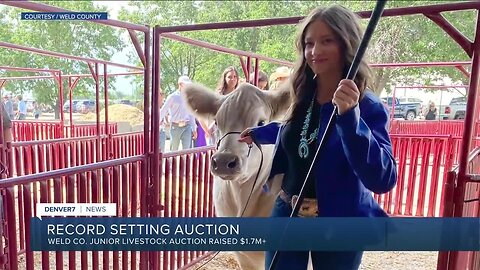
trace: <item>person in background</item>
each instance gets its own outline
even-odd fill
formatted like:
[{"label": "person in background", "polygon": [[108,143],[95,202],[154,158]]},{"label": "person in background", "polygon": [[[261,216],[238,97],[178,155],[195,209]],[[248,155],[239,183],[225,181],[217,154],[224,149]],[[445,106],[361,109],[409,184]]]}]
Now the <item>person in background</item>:
[{"label": "person in background", "polygon": [[13,102],[11,96],[6,94],[4,96],[4,106],[6,113],[9,117],[10,119],[14,119],[15,115],[14,109],[13,106]]},{"label": "person in background", "polygon": [[3,130],[4,142],[9,143],[7,142],[12,142],[13,138],[12,133],[12,123],[5,106],[2,103],[1,105],[2,109],[3,125]]},{"label": "person in background", "polygon": [[285,66],[281,66],[283,67],[278,67],[275,72],[270,75],[271,89],[275,89],[278,88],[281,83],[287,81],[289,77],[291,72],[289,68]]},{"label": "person in background", "polygon": [[184,100],[180,93],[186,85],[192,83],[188,76],[180,76],[178,80],[178,89],[167,97],[160,111],[159,119],[164,119],[168,114],[170,118],[170,150],[175,151],[179,149],[180,141],[182,144],[182,149],[187,149],[192,148],[192,140],[195,140],[197,136],[197,125],[194,116],[188,110]]},{"label": "person in background", "polygon": [[40,113],[41,113],[40,108],[38,104],[38,102],[34,101],[33,102],[33,114],[35,119],[39,119]]},{"label": "person in background", "polygon": [[201,121],[197,119],[197,137],[195,141],[194,140],[195,146],[195,147],[199,147],[206,146],[207,144],[205,132],[204,128],[201,123]]},{"label": "person in background", "polygon": [[160,125],[159,139],[160,143],[160,149],[162,153],[165,153],[166,137],[166,126],[168,126],[169,125],[167,117],[165,117],[165,118],[161,120]]},{"label": "person in background", "polygon": [[238,72],[232,65],[224,70],[221,76],[217,86],[217,90],[220,94],[225,95],[226,95],[234,91],[238,85],[239,81],[239,77]]},{"label": "person in background", "polygon": [[[267,74],[262,71],[259,71],[258,74],[258,85],[257,87],[262,90],[269,90],[269,85],[268,78]],[[249,83],[253,85],[254,85],[254,73],[251,73],[250,75],[250,79]]]},{"label": "person in background", "polygon": [[[358,72],[353,80],[345,79],[363,35],[359,17],[351,11],[339,5],[335,5],[327,8],[320,7],[313,10],[299,25],[299,30],[296,41],[297,59],[291,79],[290,91],[293,103],[283,123],[274,122],[260,126],[248,128],[241,133],[239,141],[247,143],[275,144],[273,161],[267,186],[272,184],[273,175],[284,174],[280,191],[275,202],[271,217],[289,217],[314,158],[320,140],[325,140],[304,189],[305,199],[300,207],[298,218],[337,217],[389,217],[374,199],[372,193],[379,194],[388,192],[395,186],[397,179],[396,162],[393,156],[391,142],[388,132],[388,114],[382,102],[369,87],[372,83],[371,71],[366,60],[362,58]],[[306,270],[310,254],[314,269],[343,270],[355,270],[359,268],[363,251],[279,251],[276,270]],[[335,108],[339,109],[333,119],[333,125],[327,134],[323,137]],[[266,270],[272,261],[274,252],[266,251]]]},{"label": "person in background", "polygon": [[22,95],[18,95],[17,97],[18,103],[18,107],[17,118],[18,120],[22,120],[26,119],[27,111],[27,105],[25,101],[23,99]]},{"label": "person in background", "polygon": [[[159,144],[160,150],[163,154],[165,152],[166,138],[166,126],[169,126],[168,117],[164,117],[163,119],[160,119],[160,123],[159,128],[160,128],[159,133]],[[158,104],[161,109],[164,103],[164,95],[161,89],[160,90],[159,100]]]},{"label": "person in background", "polygon": [[429,107],[425,117],[426,120],[435,120],[437,116],[437,109],[434,102],[430,102],[429,105]]},{"label": "person in background", "polygon": [[[237,87],[240,81],[238,72],[235,67],[231,66],[225,69],[220,77],[217,87],[218,93],[222,95],[227,95],[233,92]],[[215,145],[216,143],[218,132],[217,127],[214,121],[210,122],[204,121],[199,121],[205,132],[205,135],[208,145]]]}]

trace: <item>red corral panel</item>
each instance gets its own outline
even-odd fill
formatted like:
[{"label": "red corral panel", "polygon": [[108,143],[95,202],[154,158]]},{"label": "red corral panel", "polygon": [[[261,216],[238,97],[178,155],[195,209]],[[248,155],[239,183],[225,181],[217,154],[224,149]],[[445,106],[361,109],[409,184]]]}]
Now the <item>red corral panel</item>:
[{"label": "red corral panel", "polygon": [[398,174],[397,184],[393,190],[386,194],[379,195],[375,195],[376,199],[385,210],[391,215],[408,216],[422,216],[426,217],[441,216],[443,206],[441,205],[443,192],[443,186],[445,183],[448,171],[451,170],[453,162],[453,139],[449,136],[424,137],[407,135],[391,135],[394,156],[397,162]]},{"label": "red corral panel", "polygon": [[18,120],[13,120],[12,123],[12,131],[13,141],[21,141],[42,140],[55,139],[60,138],[59,130],[60,126],[60,122],[54,121],[44,121]]},{"label": "red corral panel", "polygon": [[[426,120],[414,120],[410,121],[404,120],[393,120],[390,125],[390,133],[395,134],[404,134],[427,135],[443,135],[462,136],[463,133],[464,121],[460,120],[430,121]],[[476,135],[480,137],[480,128],[476,128]],[[477,122],[476,127],[480,126],[480,122]]]},{"label": "red corral panel", "polygon": [[[160,207],[161,211],[160,216],[165,217],[214,217],[214,210],[212,198],[212,179],[209,160],[213,151],[213,147],[204,147],[180,151],[163,154],[160,171],[162,175],[158,188],[153,188],[153,190],[158,190]],[[198,251],[162,251],[153,253],[158,260],[154,260],[154,262],[160,262],[157,269],[163,269],[167,270],[182,269],[203,256],[208,256],[208,252]]]}]

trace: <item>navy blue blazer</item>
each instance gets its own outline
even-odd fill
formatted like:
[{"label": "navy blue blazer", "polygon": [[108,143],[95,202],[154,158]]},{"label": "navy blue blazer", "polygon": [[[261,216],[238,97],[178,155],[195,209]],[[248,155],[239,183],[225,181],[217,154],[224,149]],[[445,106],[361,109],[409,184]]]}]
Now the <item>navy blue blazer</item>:
[{"label": "navy blue blazer", "polygon": [[[388,114],[381,100],[372,92],[366,91],[358,105],[346,113],[336,116],[335,124],[331,129],[324,145],[320,151],[314,170],[316,182],[316,194],[318,202],[319,215],[326,217],[386,217],[387,215],[374,199],[371,192],[379,194],[388,192],[395,186],[397,178],[396,162],[393,156],[390,138],[387,130],[388,122]],[[285,173],[288,168],[286,155],[280,141],[283,124],[276,122],[272,122],[264,126],[252,128],[252,136],[257,143],[264,144],[275,144],[274,158],[269,178],[277,174]],[[330,116],[334,108],[333,103],[327,103],[321,107],[318,142],[325,131]]]}]

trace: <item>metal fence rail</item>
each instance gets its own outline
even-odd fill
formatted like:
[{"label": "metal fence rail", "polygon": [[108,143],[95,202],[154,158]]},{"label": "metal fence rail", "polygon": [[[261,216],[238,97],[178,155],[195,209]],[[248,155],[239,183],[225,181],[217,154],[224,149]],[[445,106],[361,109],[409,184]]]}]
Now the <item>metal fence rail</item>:
[{"label": "metal fence rail", "polygon": [[3,192],[5,219],[5,253],[9,269],[47,269],[51,268],[60,269],[97,269],[112,266],[118,270],[119,265],[132,265],[134,270],[142,262],[141,255],[136,252],[32,252],[30,248],[30,218],[35,216],[35,204],[39,202],[46,203],[80,203],[84,202],[97,203],[117,203],[117,216],[126,217],[132,217],[139,216],[146,204],[141,202],[141,198],[145,197],[144,187],[146,177],[141,172],[142,163],[146,161],[143,155],[71,168],[61,169],[3,180],[0,184],[0,188]]}]

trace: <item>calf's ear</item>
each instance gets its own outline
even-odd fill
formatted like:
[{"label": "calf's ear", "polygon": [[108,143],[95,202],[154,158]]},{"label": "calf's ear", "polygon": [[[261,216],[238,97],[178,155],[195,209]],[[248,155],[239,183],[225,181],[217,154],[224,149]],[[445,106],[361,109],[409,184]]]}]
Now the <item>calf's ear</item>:
[{"label": "calf's ear", "polygon": [[283,119],[285,115],[290,107],[292,103],[292,98],[291,83],[292,82],[288,81],[283,83],[277,88],[273,90],[267,91],[265,92],[267,101],[270,105],[272,112],[272,120],[276,120]]},{"label": "calf's ear", "polygon": [[209,119],[213,118],[216,114],[221,105],[225,99],[225,97],[206,87],[200,84],[196,83],[192,83],[185,86],[185,87],[181,92],[186,102],[187,106],[196,117],[203,119]]}]

